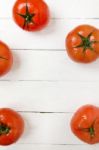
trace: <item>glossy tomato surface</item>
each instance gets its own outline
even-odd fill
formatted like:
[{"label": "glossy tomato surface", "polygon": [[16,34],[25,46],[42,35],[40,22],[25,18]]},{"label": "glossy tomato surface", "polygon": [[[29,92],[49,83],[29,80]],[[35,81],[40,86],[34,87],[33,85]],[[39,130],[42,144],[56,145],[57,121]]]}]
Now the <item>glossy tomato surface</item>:
[{"label": "glossy tomato surface", "polygon": [[88,25],[81,25],[77,27],[69,33],[66,39],[66,49],[69,56],[72,60],[78,62],[83,63],[87,63],[95,61],[98,58],[99,54],[99,30],[96,28],[92,26]]},{"label": "glossy tomato surface", "polygon": [[13,16],[14,20],[18,26],[25,30],[30,31],[35,31],[43,29],[48,23],[49,21],[49,9],[46,3],[42,0],[17,0],[13,8]]},{"label": "glossy tomato surface", "polygon": [[13,62],[13,58],[12,53],[8,46],[4,43],[1,41],[0,42],[0,76],[4,75],[9,72],[12,66]]},{"label": "glossy tomato surface", "polygon": [[83,106],[77,110],[77,111],[72,118],[71,123],[71,128],[73,133],[81,140],[89,144],[92,144],[99,143],[99,107],[98,107],[91,105],[86,105],[84,106]]},{"label": "glossy tomato surface", "polygon": [[21,116],[15,111],[11,109],[7,108],[3,108],[1,109],[0,110],[0,145],[9,145],[14,143],[19,139],[22,134],[24,130],[24,122]]}]

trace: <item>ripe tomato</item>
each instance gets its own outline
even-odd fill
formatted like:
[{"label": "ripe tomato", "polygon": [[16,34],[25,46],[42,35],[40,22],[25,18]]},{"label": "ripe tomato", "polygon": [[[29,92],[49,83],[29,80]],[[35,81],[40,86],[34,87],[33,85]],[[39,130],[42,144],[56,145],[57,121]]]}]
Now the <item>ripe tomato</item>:
[{"label": "ripe tomato", "polygon": [[77,62],[86,63],[92,62],[92,61],[96,60],[99,54],[99,30],[92,26],[88,25],[81,25],[77,27],[69,33],[66,39],[66,46],[67,52],[71,59]]},{"label": "ripe tomato", "polygon": [[13,8],[13,17],[17,25],[23,29],[29,31],[35,31],[43,29],[48,23],[49,19],[49,9],[46,3],[42,0],[17,0]]},{"label": "ripe tomato", "polygon": [[11,109],[7,108],[3,108],[1,109],[0,110],[0,145],[8,145],[12,144],[18,140],[22,134],[24,129],[24,122],[22,118],[18,113]]},{"label": "ripe tomato", "polygon": [[73,133],[80,139],[85,142],[89,144],[92,144],[99,143],[99,108],[95,106],[91,105],[86,105],[84,106],[79,109],[78,110],[74,115],[71,121],[71,128]]},{"label": "ripe tomato", "polygon": [[8,46],[2,42],[0,40],[0,76],[1,76],[5,74],[11,69],[13,62],[13,57],[11,52]]}]

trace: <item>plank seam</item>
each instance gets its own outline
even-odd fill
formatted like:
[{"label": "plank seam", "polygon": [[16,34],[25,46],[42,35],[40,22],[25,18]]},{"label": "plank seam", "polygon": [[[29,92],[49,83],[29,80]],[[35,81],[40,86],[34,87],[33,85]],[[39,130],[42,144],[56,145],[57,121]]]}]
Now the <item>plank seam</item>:
[{"label": "plank seam", "polygon": [[49,145],[52,146],[50,145],[55,146],[85,146],[87,144],[56,144],[44,143],[19,143],[16,145],[28,145],[26,144],[31,145],[40,145],[44,146],[42,145],[49,146]]},{"label": "plank seam", "polygon": [[[50,20],[61,20],[68,19],[72,20],[70,19],[79,20],[84,20],[82,19],[88,20],[92,19],[97,20],[99,20],[99,18],[97,17],[92,17],[86,18],[80,17],[82,18],[78,17],[67,17],[65,18],[50,18]],[[0,17],[1,20],[12,20],[12,18],[10,17]]]},{"label": "plank seam", "polygon": [[69,82],[76,83],[74,82],[78,83],[76,82],[81,83],[85,83],[83,84],[90,83],[98,83],[99,81],[99,80],[92,80],[94,81],[90,80],[89,81],[87,80],[20,80],[22,79],[18,80],[11,80],[9,79],[5,80],[7,79],[4,79],[0,80],[0,82],[47,82],[51,83],[55,82],[53,83],[57,82],[55,83],[62,82],[60,83],[65,82]]},{"label": "plank seam", "polygon": [[23,113],[27,113],[40,114],[72,114],[74,112],[50,112],[38,111],[18,111],[16,112]]},{"label": "plank seam", "polygon": [[12,48],[12,50],[17,51],[51,51],[51,52],[55,51],[53,52],[58,51],[65,51],[65,47],[64,49],[44,49],[46,48],[42,49],[44,48],[40,49],[31,49],[33,48],[29,49],[23,49],[25,48],[21,49],[16,49]]}]

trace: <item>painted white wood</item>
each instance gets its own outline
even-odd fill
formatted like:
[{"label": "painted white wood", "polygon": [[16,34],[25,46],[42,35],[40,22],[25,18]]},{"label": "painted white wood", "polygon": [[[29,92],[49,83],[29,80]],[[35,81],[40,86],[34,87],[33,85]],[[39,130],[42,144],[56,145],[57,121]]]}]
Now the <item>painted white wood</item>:
[{"label": "painted white wood", "polygon": [[[13,49],[14,59],[14,64],[12,69],[10,73],[0,79],[0,107],[9,107],[13,108],[21,113],[24,118],[26,125],[25,132],[23,136],[18,143],[12,146],[8,147],[0,147],[0,150],[25,150],[29,149],[40,150],[80,150],[99,150],[99,145],[91,146],[85,144],[77,139],[71,132],[69,123],[73,112],[80,106],[88,103],[93,104],[99,106],[99,60],[91,64],[85,65],[77,64],[71,61],[67,55],[65,51],[65,38],[69,31],[70,31],[75,27],[80,24],[90,24],[99,27],[99,20],[97,19],[99,16],[99,0],[58,0],[54,1],[50,0],[45,0],[48,4],[50,8],[51,12],[51,17],[50,21],[49,26],[42,31],[35,33],[31,33],[25,32],[15,25],[14,21],[11,19],[12,15],[12,7],[15,1],[16,0],[0,0],[0,39],[4,41]],[[45,113],[47,112],[58,112],[56,113]],[[32,113],[37,111],[38,113]],[[44,113],[39,113],[40,112],[46,112]]]},{"label": "painted white wood", "polygon": [[89,20],[83,19],[72,19],[54,20],[56,19],[51,20],[49,26],[40,32],[29,33],[29,32],[24,31],[17,26],[11,19],[1,19],[0,26],[0,39],[6,42],[11,48],[16,49],[47,49],[54,50],[52,49],[58,50],[65,49],[65,39],[69,31],[70,31],[77,26],[81,24],[88,24],[96,26],[98,29],[99,27],[99,20],[95,19],[87,19]]},{"label": "painted white wood", "polygon": [[78,142],[82,144],[84,144],[81,142],[76,138],[72,134],[70,128],[70,122],[71,114],[42,114],[26,113],[22,113],[23,116],[26,121],[25,134],[24,132],[23,138],[20,139],[19,143],[39,144],[58,144],[67,144],[65,143],[72,144],[77,144]]},{"label": "painted white wood", "polygon": [[14,81],[23,80],[41,80],[46,81],[44,80],[53,81],[76,81],[93,81],[99,81],[99,58],[96,62],[89,64],[82,64],[74,63],[67,55],[66,51],[48,51],[50,50],[43,51],[33,50],[35,51],[29,50],[15,50],[17,51],[13,51],[14,57],[14,64],[12,69],[10,73],[0,79],[3,80],[16,80]]},{"label": "painted white wood", "polygon": [[0,82],[0,107],[12,107],[20,111],[35,111],[40,112],[38,111],[45,112],[73,112],[77,109],[82,105],[89,104],[93,104],[99,106],[99,82],[87,82],[89,83],[83,82],[85,83],[81,82],[48,82],[26,82],[22,81],[20,82]]},{"label": "painted white wood", "polygon": [[78,150],[80,150],[78,149],[83,150],[87,150],[85,149],[92,150],[99,150],[99,146],[97,145],[90,145],[92,146],[86,145],[35,145],[31,144],[33,145],[29,144],[20,144],[16,145],[8,147],[3,148],[2,146],[1,150],[15,150],[13,149],[20,150],[25,150],[29,149],[36,150],[75,150],[73,149]]},{"label": "painted white wood", "polygon": [[[98,9],[99,11],[98,5],[99,7],[99,0],[79,0],[81,1],[77,0],[59,0],[55,1],[55,0],[54,1],[50,0],[45,0],[48,4],[50,8],[51,12],[51,16],[55,18],[68,18],[66,17],[74,18],[72,17],[81,18],[88,18],[99,17],[99,13]],[[8,2],[5,0],[1,0],[0,3],[1,1],[0,9],[1,11],[0,16],[3,17],[11,17],[12,15],[12,8],[14,4],[15,0],[9,0]]]}]

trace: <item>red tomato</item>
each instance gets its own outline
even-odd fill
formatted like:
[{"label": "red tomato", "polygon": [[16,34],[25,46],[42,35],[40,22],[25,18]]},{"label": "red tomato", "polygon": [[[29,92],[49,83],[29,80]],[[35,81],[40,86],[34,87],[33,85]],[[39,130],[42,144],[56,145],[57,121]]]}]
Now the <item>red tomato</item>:
[{"label": "red tomato", "polygon": [[71,121],[71,128],[73,133],[80,139],[85,142],[89,144],[92,144],[99,143],[99,107],[98,107],[91,105],[86,105],[84,106],[79,109],[78,110],[74,115]]},{"label": "red tomato", "polygon": [[11,52],[8,46],[2,42],[0,40],[0,76],[4,75],[4,74],[8,73],[12,66],[13,62],[13,57]]},{"label": "red tomato", "polygon": [[71,59],[77,62],[86,63],[92,62],[92,61],[96,60],[99,55],[99,30],[92,26],[88,25],[81,25],[77,27],[69,33],[66,39],[66,49],[68,54]]},{"label": "red tomato", "polygon": [[12,144],[18,140],[22,134],[24,129],[24,122],[22,118],[18,113],[11,109],[7,108],[3,108],[1,109],[0,110],[0,145],[8,145]]},{"label": "red tomato", "polygon": [[49,21],[49,9],[46,3],[42,0],[17,0],[13,8],[13,16],[14,20],[18,26],[25,30],[30,31],[35,31],[43,29],[48,23]]}]

